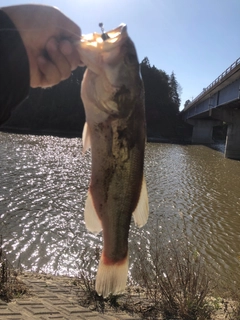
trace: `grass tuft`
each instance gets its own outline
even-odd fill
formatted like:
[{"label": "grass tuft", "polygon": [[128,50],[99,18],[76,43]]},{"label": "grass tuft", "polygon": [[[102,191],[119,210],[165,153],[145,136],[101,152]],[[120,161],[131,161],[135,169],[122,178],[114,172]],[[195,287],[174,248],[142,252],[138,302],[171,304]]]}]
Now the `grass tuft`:
[{"label": "grass tuft", "polygon": [[21,282],[17,279],[17,272],[15,272],[8,260],[5,253],[3,252],[2,245],[2,237],[0,234],[0,299],[6,302],[12,301],[10,300],[14,298],[22,296],[24,294],[28,293],[28,290],[26,286]]},{"label": "grass tuft", "polygon": [[150,236],[151,240],[148,239],[147,249],[142,249],[142,244],[135,245],[135,252],[136,258],[134,262],[134,277],[141,287],[144,287],[146,291],[146,296],[152,307],[150,318],[155,319],[157,315],[161,315],[163,319],[205,320],[211,319],[215,312],[218,304],[216,299],[210,299],[211,294],[214,287],[210,277],[205,267],[203,259],[200,256],[190,245],[188,241],[184,238],[180,241],[170,239],[168,243],[163,245],[164,241],[161,241],[161,235],[152,232]]},{"label": "grass tuft", "polygon": [[119,307],[118,299],[122,296],[120,295],[108,295],[110,296],[106,298],[102,298],[104,297],[98,295],[95,289],[95,276],[93,276],[86,272],[82,271],[79,275],[74,281],[73,283],[79,288],[78,292],[79,302],[83,307],[88,307],[92,310],[97,311],[101,313],[104,313],[106,309],[114,309],[117,311]]},{"label": "grass tuft", "polygon": [[230,293],[231,299],[229,300],[223,301],[224,307],[225,319],[230,320],[240,320],[240,289],[238,288],[237,288],[232,292]]}]

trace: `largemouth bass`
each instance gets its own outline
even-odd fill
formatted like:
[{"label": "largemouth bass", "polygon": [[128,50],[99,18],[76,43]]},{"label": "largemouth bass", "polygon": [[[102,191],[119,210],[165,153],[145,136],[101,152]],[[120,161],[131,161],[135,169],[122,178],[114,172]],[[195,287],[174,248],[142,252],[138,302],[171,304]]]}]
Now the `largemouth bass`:
[{"label": "largemouth bass", "polygon": [[103,35],[96,33],[82,37],[79,53],[82,61],[87,66],[81,86],[81,95],[85,110],[86,120],[83,132],[83,148],[85,152],[91,145],[92,163],[92,174],[84,212],[86,227],[92,232],[97,233],[103,230],[103,250],[100,260],[96,280],[96,291],[105,297],[111,293],[116,294],[125,291],[128,269],[128,238],[132,213],[136,224],[140,227],[146,223],[148,218],[148,198],[146,184],[143,173],[145,141],[146,137],[143,83],[140,74],[137,54],[133,43],[128,35],[126,25],[120,25],[119,27]]}]

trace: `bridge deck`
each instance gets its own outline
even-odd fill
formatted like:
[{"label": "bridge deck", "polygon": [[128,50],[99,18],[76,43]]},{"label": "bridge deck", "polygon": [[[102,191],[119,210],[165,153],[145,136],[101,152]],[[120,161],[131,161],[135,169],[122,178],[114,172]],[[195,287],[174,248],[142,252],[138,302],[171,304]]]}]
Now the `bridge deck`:
[{"label": "bridge deck", "polygon": [[218,106],[222,104],[230,102],[239,99],[239,90],[240,82],[238,81],[240,78],[240,58],[239,58],[232,64],[218,77],[206,88],[192,101],[186,106],[182,112],[185,119],[191,117],[195,115],[194,109],[199,109],[198,111],[206,112],[206,109],[209,110]]}]

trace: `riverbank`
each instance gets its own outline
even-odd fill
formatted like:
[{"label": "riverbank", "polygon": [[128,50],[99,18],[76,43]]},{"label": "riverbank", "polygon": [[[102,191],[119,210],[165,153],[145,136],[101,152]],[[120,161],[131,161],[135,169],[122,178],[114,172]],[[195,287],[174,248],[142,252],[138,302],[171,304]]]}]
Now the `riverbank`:
[{"label": "riverbank", "polygon": [[[239,213],[240,163],[223,158],[223,155],[204,146],[149,143],[146,147],[145,169],[149,191],[150,214],[148,222],[144,228],[139,229],[132,225],[129,235],[130,262],[129,277],[131,286],[133,281],[148,290],[149,305],[158,309],[163,308],[161,287],[175,289],[167,291],[172,295],[170,301],[184,303],[182,293],[187,291],[188,296],[198,303],[199,292],[207,292],[205,282],[201,285],[206,275],[211,275],[214,282],[210,289],[221,282],[226,283],[226,287],[232,285],[236,291],[240,288],[239,259]],[[1,133],[1,196],[0,207],[1,215],[0,232],[3,236],[4,242],[3,248],[8,254],[9,259],[15,267],[42,272],[77,275],[83,269],[94,279],[102,243],[101,235],[96,237],[87,232],[84,222],[83,213],[91,169],[90,154],[81,155],[81,140],[42,136],[33,136]],[[197,265],[200,256],[207,272],[203,272],[204,267]],[[226,292],[225,288],[216,295],[221,297]],[[183,263],[180,269],[176,267],[178,261]],[[182,240],[182,251],[178,246]],[[180,259],[174,253],[181,253]],[[166,279],[177,281],[167,283]],[[186,309],[190,304],[185,300]],[[184,270],[194,270],[189,274]],[[196,281],[201,286],[196,288]],[[178,278],[183,274],[184,278]]]},{"label": "riverbank", "polygon": [[[159,315],[153,313],[153,302],[149,300],[145,297],[144,289],[140,290],[132,287],[127,289],[126,293],[121,296],[117,301],[113,299],[102,305],[102,309],[99,308],[101,304],[97,305],[97,301],[90,303],[86,308],[86,299],[88,294],[84,288],[78,284],[78,279],[65,276],[56,276],[36,273],[24,272],[16,276],[16,280],[27,288],[27,294],[16,296],[8,304],[0,299],[0,320],[48,320],[52,319],[71,320],[129,320],[133,319],[138,320],[142,319],[155,320],[159,320],[164,319]],[[226,316],[226,305],[230,306],[231,302],[218,298],[218,302],[215,302],[216,312],[210,319],[219,320],[237,320],[238,319]]]},{"label": "riverbank", "polygon": [[[0,132],[19,134],[23,134],[41,136],[52,136],[64,138],[81,138],[82,136],[82,131],[71,131],[49,130],[35,130],[27,128],[21,128],[4,126],[0,128]],[[147,142],[162,143],[191,144],[191,139],[189,138],[185,138],[181,137],[169,138],[161,137],[157,136],[159,137],[147,137]]]},{"label": "riverbank", "polygon": [[85,320],[89,319],[94,320],[100,320],[104,319],[109,320],[128,320],[133,319],[138,320],[142,319],[136,315],[130,315],[126,312],[109,308],[102,313],[95,311],[93,307],[85,307],[81,306],[81,297],[86,296],[86,293],[75,283],[73,278],[61,276],[56,276],[33,273],[23,273],[17,276],[17,280],[28,288],[27,293],[11,300],[11,302],[7,303],[0,300],[0,319],[3,320],[7,319],[30,320],[48,320],[52,319],[73,320]]},{"label": "riverbank", "polygon": [[213,297],[215,291],[211,290],[206,275],[201,274],[201,264],[199,259],[192,260],[185,256],[188,261],[184,266],[180,260],[181,253],[177,253],[177,261],[173,261],[173,269],[178,272],[173,275],[171,265],[163,278],[159,272],[156,281],[145,271],[145,264],[142,263],[143,259],[139,259],[140,274],[139,280],[142,285],[130,283],[123,294],[106,298],[97,295],[95,288],[95,277],[81,271],[77,277],[63,276],[57,276],[43,273],[19,271],[14,269],[2,249],[2,242],[0,238],[0,320],[48,320],[52,319],[73,320],[81,319],[102,320],[138,320],[142,319],[155,320],[204,320],[208,319],[217,320],[238,320],[240,313],[239,302],[234,302],[226,299]]},{"label": "riverbank", "polygon": [[82,136],[82,132],[78,131],[69,131],[49,130],[34,130],[26,128],[22,128],[10,127],[5,126],[0,128],[0,132],[18,134],[34,135],[39,136],[52,136],[64,138],[81,138]]}]

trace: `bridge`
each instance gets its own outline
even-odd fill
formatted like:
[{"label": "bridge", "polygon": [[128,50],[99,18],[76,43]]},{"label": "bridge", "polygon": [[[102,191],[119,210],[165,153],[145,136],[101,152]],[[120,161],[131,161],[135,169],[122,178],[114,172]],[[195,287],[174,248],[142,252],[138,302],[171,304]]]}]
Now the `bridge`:
[{"label": "bridge", "polygon": [[230,66],[216,79],[193,100],[186,106],[182,112],[182,116],[184,120],[193,126],[192,143],[212,143],[212,131],[214,126],[220,125],[224,122],[228,124],[227,134],[225,148],[225,157],[235,159],[240,159],[240,58],[239,58]]}]

